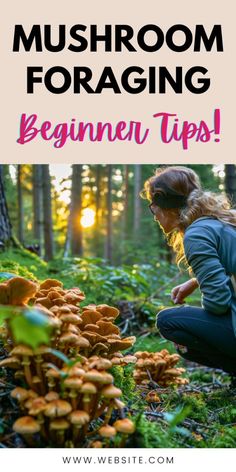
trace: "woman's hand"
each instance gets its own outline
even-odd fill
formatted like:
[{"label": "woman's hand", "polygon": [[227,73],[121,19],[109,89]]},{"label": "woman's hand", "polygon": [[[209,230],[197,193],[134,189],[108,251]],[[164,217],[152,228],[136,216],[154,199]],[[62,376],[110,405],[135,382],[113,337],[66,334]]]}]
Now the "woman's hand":
[{"label": "woman's hand", "polygon": [[198,287],[198,283],[196,279],[194,278],[193,278],[184,283],[177,286],[172,289],[171,294],[171,298],[175,304],[182,304],[184,303],[184,299],[188,296]]}]

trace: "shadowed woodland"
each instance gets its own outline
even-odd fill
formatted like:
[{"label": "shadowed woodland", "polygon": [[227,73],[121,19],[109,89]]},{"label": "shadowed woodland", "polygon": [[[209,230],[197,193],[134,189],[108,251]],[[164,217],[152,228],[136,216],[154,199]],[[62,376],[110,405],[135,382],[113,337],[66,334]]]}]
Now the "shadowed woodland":
[{"label": "shadowed woodland", "polygon": [[[155,165],[0,165],[0,443],[3,448],[34,447],[236,447],[236,408],[235,391],[229,388],[229,378],[225,372],[191,363],[179,357],[173,344],[161,338],[155,325],[156,313],[164,307],[171,306],[170,292],[173,287],[189,278],[188,272],[177,268],[174,255],[168,246],[160,228],[149,211],[148,202],[139,196],[146,179],[154,174]],[[204,188],[229,195],[236,205],[236,165],[194,165],[190,167],[197,172]],[[186,300],[189,305],[200,306],[200,293],[198,290]],[[28,418],[23,426],[19,423],[22,418]]]}]

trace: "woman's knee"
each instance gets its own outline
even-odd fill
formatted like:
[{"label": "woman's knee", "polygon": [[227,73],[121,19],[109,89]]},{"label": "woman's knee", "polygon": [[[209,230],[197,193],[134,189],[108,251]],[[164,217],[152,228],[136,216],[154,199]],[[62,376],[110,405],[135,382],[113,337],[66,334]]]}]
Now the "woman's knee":
[{"label": "woman's knee", "polygon": [[168,327],[170,318],[173,317],[173,308],[168,308],[164,309],[159,312],[158,313],[156,319],[156,325],[158,329],[161,333],[164,332],[167,327]]}]

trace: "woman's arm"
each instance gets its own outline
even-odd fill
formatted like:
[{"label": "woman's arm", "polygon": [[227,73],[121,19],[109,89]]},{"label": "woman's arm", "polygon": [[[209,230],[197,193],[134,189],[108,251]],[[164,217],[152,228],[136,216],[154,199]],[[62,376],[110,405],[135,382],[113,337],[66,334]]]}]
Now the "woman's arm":
[{"label": "woman's arm", "polygon": [[185,298],[191,294],[197,287],[198,289],[198,283],[196,278],[193,278],[173,288],[171,292],[171,298],[175,304],[180,304],[184,303]]},{"label": "woman's arm", "polygon": [[202,296],[202,304],[203,308],[216,314],[223,314],[227,312],[231,305],[232,294],[230,287],[230,277],[226,275],[225,269],[220,260],[217,248],[217,242],[215,234],[210,227],[203,227],[197,228],[196,226],[193,228],[189,228],[186,232],[184,239],[185,254],[188,262],[192,269],[198,281]]}]

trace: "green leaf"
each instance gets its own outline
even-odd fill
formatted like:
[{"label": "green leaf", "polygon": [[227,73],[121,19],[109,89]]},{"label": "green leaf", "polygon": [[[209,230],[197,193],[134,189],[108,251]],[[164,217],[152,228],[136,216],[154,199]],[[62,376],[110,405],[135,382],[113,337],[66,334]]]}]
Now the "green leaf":
[{"label": "green leaf", "polygon": [[50,349],[50,351],[53,355],[57,357],[64,362],[69,365],[71,362],[71,360],[64,354],[62,352],[55,349]]},{"label": "green leaf", "polygon": [[164,413],[164,416],[167,421],[168,421],[171,428],[174,428],[185,419],[190,412],[191,411],[191,407],[189,406],[188,406],[181,408],[181,407],[176,410],[175,412],[171,413],[168,412]]},{"label": "green leaf", "polygon": [[2,305],[0,307],[0,327],[4,322],[4,321],[8,319],[18,311],[15,307]]},{"label": "green leaf", "polygon": [[50,341],[50,334],[51,328],[48,322],[48,317],[38,311],[33,309],[25,311],[17,316],[13,317],[10,321],[12,332],[16,343],[23,343],[28,345],[34,349],[43,344],[48,344]]}]

